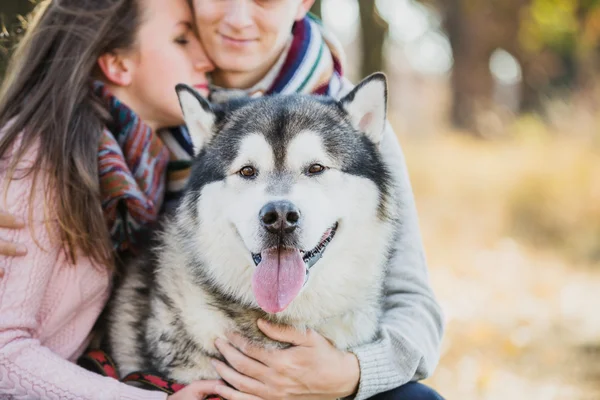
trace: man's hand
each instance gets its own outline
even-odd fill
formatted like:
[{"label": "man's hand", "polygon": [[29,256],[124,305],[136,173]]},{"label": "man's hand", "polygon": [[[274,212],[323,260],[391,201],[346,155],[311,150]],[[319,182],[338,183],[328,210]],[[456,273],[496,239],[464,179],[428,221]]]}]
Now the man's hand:
[{"label": "man's hand", "polygon": [[231,344],[219,339],[215,344],[232,368],[217,359],[213,361],[215,368],[224,381],[228,382],[233,388],[217,384],[217,393],[228,400],[237,400],[330,399],[340,398],[354,394],[358,387],[360,372],[358,360],[354,354],[337,349],[324,337],[312,330],[302,332],[289,327],[277,326],[259,319],[258,326],[264,334],[274,340],[292,344],[291,348],[280,350],[268,350],[252,345],[238,334],[229,336]]}]

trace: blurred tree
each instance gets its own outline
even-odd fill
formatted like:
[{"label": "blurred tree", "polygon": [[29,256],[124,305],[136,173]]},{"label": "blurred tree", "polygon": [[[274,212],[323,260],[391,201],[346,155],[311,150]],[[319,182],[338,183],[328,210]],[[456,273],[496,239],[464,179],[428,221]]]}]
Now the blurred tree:
[{"label": "blurred tree", "polygon": [[13,33],[20,23],[19,16],[22,16],[30,12],[33,7],[32,1],[26,0],[2,0],[2,6],[0,9],[0,81],[1,81],[5,71],[10,54],[11,49],[14,44],[13,37],[8,33]]},{"label": "blurred tree", "polygon": [[522,8],[529,0],[504,0],[500,1],[480,0],[446,0],[437,3],[444,16],[444,26],[449,38],[453,53],[454,63],[452,74],[452,100],[451,120],[455,126],[477,133],[478,129],[477,119],[479,115],[493,109],[493,99],[494,81],[489,64],[492,53],[498,48],[504,49],[519,59],[518,35],[519,29],[519,14]]},{"label": "blurred tree", "polygon": [[475,119],[477,112],[489,108],[492,97],[493,79],[488,66],[488,61],[493,49],[487,31],[490,25],[480,15],[490,13],[482,5],[474,2],[466,6],[462,0],[447,0],[444,8],[445,26],[452,49],[454,61],[451,78],[452,92],[452,100],[451,119],[454,125],[460,128],[475,129]]},{"label": "blurred tree", "polygon": [[519,37],[519,43],[527,63],[533,65],[532,72],[525,81],[533,92],[532,104],[539,103],[539,98],[558,90],[584,89],[593,82],[598,73],[600,40],[600,0],[533,0],[522,16]]},{"label": "blurred tree", "polygon": [[361,24],[361,36],[363,55],[361,70],[362,78],[372,73],[384,70],[384,61],[383,46],[388,33],[389,27],[388,23],[382,18],[378,11],[374,0],[358,0]]},{"label": "blurred tree", "polygon": [[600,63],[600,0],[418,0],[436,6],[443,14],[445,28],[453,49],[454,65],[452,73],[452,89],[453,99],[451,119],[456,126],[477,132],[477,115],[493,108],[493,94],[494,82],[489,67],[490,56],[496,48],[501,48],[509,52],[519,61],[523,74],[520,111],[539,110],[543,99],[558,89],[586,88],[597,76]]},{"label": "blurred tree", "polygon": [[[363,51],[363,55],[361,69],[361,76],[363,77],[375,72],[384,70],[384,54],[383,50],[384,42],[388,34],[389,26],[386,20],[382,18],[378,11],[374,0],[358,0],[361,25],[361,40]],[[322,0],[316,0],[311,9],[312,13],[322,19]]]}]

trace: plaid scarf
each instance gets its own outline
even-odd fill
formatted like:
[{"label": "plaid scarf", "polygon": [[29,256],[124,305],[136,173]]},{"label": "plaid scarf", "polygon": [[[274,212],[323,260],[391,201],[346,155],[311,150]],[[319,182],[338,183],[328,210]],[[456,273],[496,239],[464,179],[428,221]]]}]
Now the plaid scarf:
[{"label": "plaid scarf", "polygon": [[[295,23],[292,30],[291,42],[279,61],[265,78],[252,88],[245,90],[228,89],[214,87],[211,96],[211,101],[221,101],[234,96],[255,96],[268,95],[280,93],[285,94],[298,93],[324,95],[336,95],[342,87],[342,58],[343,54],[342,47],[335,38],[325,29],[317,18],[309,14],[305,18]],[[183,126],[166,132],[161,136],[169,148],[172,161],[168,168],[168,186],[166,196],[166,201],[175,201],[179,198],[189,175],[190,167],[193,151],[188,132]]]},{"label": "plaid scarf", "polygon": [[144,240],[144,228],[156,221],[162,204],[165,187],[165,173],[169,157],[167,148],[152,130],[140,120],[136,114],[111,94],[101,82],[95,82],[94,91],[108,108],[112,120],[103,131],[99,146],[98,157],[98,164],[102,206],[115,251],[136,251],[136,244]]}]

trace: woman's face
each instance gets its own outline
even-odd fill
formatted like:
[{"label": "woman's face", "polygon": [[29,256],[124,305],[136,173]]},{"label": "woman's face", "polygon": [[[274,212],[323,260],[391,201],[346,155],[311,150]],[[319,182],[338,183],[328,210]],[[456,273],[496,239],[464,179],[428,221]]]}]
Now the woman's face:
[{"label": "woman's face", "polygon": [[142,20],[137,37],[137,44],[129,57],[133,65],[130,84],[126,88],[128,98],[133,98],[137,105],[134,109],[142,119],[157,128],[180,125],[184,122],[175,88],[177,84],[182,83],[192,86],[204,96],[208,96],[208,86],[207,73],[215,69],[207,57],[193,29],[193,16],[186,0],[140,0]]}]

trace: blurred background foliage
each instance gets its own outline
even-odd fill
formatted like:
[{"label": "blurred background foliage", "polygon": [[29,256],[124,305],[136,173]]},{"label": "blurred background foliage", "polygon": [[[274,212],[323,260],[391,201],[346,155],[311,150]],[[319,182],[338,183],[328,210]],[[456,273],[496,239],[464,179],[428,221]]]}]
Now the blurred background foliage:
[{"label": "blurred background foliage", "polygon": [[[588,90],[596,84],[598,60],[600,48],[600,0],[348,0],[317,0],[312,11],[343,33],[344,42],[360,49],[360,57],[352,64],[356,67],[355,80],[375,71],[388,71],[396,53],[403,53],[418,73],[448,74],[450,80],[451,96],[447,118],[452,124],[475,135],[486,136],[485,128],[480,122],[488,112],[508,107],[515,114],[532,111],[543,113],[544,100],[555,94],[562,95],[562,91]],[[4,71],[10,49],[24,21],[23,16],[33,7],[34,0],[3,0],[0,10],[2,17],[0,73]],[[515,92],[511,98],[496,95],[502,91]]]}]

